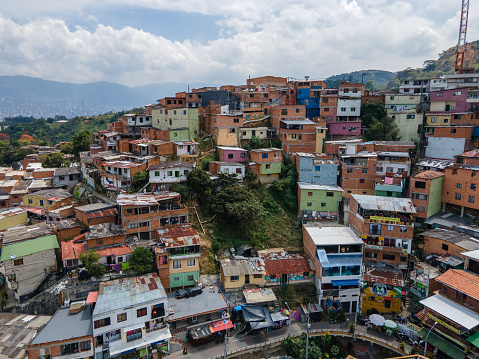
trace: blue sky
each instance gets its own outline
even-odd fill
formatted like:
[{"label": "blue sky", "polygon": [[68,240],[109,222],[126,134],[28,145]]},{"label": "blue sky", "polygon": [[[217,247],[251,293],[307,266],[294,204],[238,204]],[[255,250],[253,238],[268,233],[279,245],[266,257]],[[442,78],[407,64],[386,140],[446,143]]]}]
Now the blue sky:
[{"label": "blue sky", "polygon": [[[198,82],[218,84],[243,84],[248,76],[272,75],[299,78],[308,75],[313,79],[322,79],[331,75],[364,69],[401,70],[407,67],[420,67],[425,60],[437,58],[438,53],[457,44],[461,0],[229,0],[225,1],[195,0],[77,0],[21,0],[0,3],[0,75],[24,75],[59,81],[81,83],[101,81],[109,81],[131,86],[162,82]],[[467,40],[471,41],[479,39],[479,4],[471,2]]]}]

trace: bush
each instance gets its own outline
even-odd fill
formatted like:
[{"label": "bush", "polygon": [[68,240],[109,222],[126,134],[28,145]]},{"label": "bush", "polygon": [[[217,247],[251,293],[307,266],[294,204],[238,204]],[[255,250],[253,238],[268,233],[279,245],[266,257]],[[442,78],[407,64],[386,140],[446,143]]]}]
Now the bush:
[{"label": "bush", "polygon": [[152,272],[152,267],[154,256],[151,250],[143,247],[138,247],[133,250],[129,260],[130,268],[134,271],[140,274],[144,274]]}]

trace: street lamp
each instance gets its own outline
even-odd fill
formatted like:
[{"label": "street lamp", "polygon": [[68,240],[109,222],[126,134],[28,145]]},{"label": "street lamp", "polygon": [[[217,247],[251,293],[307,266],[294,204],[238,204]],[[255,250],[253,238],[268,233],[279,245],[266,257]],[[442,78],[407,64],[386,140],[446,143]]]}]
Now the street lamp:
[{"label": "street lamp", "polygon": [[291,322],[291,311],[289,306],[287,302],[285,302],[283,303],[287,306],[289,315],[288,331],[288,337],[290,336]]},{"label": "street lamp", "polygon": [[425,346],[424,353],[424,357],[426,357],[427,351],[427,342],[429,335],[433,329],[438,323],[437,321],[436,321],[429,331],[425,339]]}]

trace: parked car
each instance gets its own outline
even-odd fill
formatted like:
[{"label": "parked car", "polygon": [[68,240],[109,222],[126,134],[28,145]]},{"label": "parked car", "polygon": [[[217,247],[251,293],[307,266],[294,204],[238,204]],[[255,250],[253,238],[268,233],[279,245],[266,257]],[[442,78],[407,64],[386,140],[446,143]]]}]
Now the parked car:
[{"label": "parked car", "polygon": [[186,298],[187,298],[189,293],[188,290],[183,289],[179,289],[178,291],[177,289],[175,296],[177,299]]},{"label": "parked car", "polygon": [[200,287],[193,287],[195,288],[191,288],[187,289],[188,293],[188,297],[194,297],[202,293],[202,288]]}]

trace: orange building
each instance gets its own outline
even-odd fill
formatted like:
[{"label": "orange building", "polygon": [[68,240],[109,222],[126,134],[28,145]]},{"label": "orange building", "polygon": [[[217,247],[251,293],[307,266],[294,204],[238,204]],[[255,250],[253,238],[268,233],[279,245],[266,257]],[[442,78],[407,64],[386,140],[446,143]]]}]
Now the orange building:
[{"label": "orange building", "polygon": [[280,149],[274,148],[266,148],[262,149],[256,149],[250,151],[250,157],[251,161],[249,165],[251,171],[255,173],[258,177],[261,183],[270,183],[279,178],[279,174],[281,173],[282,158],[282,154]]},{"label": "orange building", "polygon": [[341,169],[341,187],[344,190],[343,195],[345,198],[349,198],[351,194],[361,194],[370,195],[374,194],[376,176],[377,154],[374,152],[360,152],[353,155],[346,155],[342,156]]},{"label": "orange building", "polygon": [[280,121],[284,121],[305,120],[306,118],[306,105],[282,105],[277,106],[273,106],[271,109],[271,119],[272,125],[274,129],[279,130],[280,128]]},{"label": "orange building", "polygon": [[157,229],[174,224],[188,223],[188,210],[186,206],[181,203],[181,195],[175,192],[160,192],[156,193],[132,194],[120,194],[117,198],[117,202],[120,207],[120,212],[122,223],[125,228],[128,237],[136,237],[142,240],[148,240],[154,236]]}]

